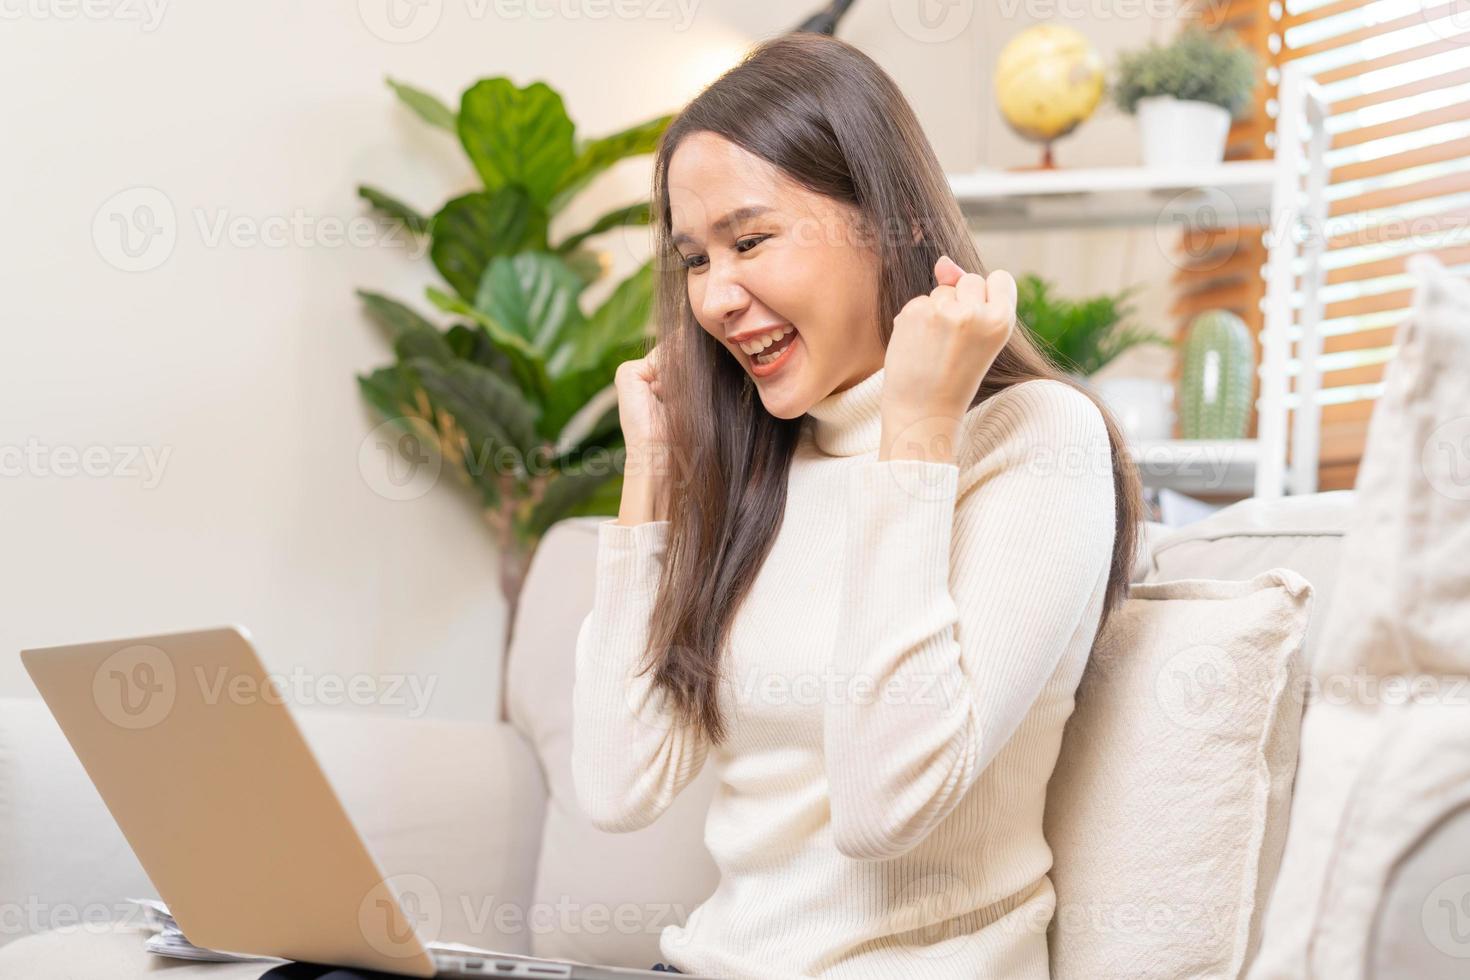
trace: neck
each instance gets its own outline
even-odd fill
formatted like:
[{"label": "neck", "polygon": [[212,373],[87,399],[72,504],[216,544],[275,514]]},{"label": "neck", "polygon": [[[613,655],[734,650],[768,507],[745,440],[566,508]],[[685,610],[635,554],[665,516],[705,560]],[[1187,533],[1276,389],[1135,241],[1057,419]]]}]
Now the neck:
[{"label": "neck", "polygon": [[881,399],[885,368],[880,368],[850,387],[829,394],[812,406],[807,413],[817,448],[825,454],[839,456],[851,456],[878,450],[881,436]]}]

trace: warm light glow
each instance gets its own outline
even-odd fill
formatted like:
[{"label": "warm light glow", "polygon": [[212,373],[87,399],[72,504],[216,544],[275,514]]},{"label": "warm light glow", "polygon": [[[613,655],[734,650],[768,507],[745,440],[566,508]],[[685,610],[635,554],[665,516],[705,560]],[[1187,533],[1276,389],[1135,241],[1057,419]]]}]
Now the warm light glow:
[{"label": "warm light glow", "polygon": [[666,49],[674,62],[670,72],[680,107],[691,100],[726,71],[738,64],[754,45],[749,38],[732,32],[726,37],[704,36],[684,49],[674,48]]}]

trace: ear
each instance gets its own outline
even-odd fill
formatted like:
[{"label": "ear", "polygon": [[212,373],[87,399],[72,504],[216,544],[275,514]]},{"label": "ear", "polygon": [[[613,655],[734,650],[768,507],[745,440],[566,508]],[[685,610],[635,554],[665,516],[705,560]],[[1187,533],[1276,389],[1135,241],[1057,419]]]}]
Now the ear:
[{"label": "ear", "polygon": [[912,238],[914,244],[918,244],[923,238],[923,234],[916,221],[912,221],[911,224],[913,239]]}]

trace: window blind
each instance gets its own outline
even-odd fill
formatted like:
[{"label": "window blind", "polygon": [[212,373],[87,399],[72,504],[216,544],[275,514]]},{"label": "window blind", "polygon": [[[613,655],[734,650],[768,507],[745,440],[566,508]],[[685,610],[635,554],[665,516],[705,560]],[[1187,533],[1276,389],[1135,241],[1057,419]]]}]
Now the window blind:
[{"label": "window blind", "polygon": [[1449,267],[1470,267],[1470,4],[1466,0],[1288,0],[1279,18],[1279,63],[1298,62],[1321,86],[1330,104],[1328,166],[1330,170],[1325,238],[1320,402],[1322,414],[1319,484],[1324,490],[1351,486],[1362,453],[1373,402],[1379,396],[1396,328],[1409,313],[1413,287],[1404,265],[1409,254],[1431,252]]},{"label": "window blind", "polygon": [[[1449,267],[1470,271],[1470,0],[1233,0],[1219,9],[1213,26],[1235,31],[1262,54],[1267,76],[1253,108],[1231,131],[1234,156],[1269,155],[1274,136],[1275,92],[1281,66],[1294,61],[1321,86],[1330,106],[1327,207],[1323,269],[1319,405],[1321,409],[1319,489],[1352,488],[1374,402],[1381,392],[1385,368],[1394,355],[1393,335],[1409,311],[1413,287],[1404,265],[1408,255],[1428,251]],[[1246,302],[1254,299],[1254,281],[1248,273],[1258,256],[1244,248],[1238,258]],[[1301,366],[1293,359],[1288,407],[1299,404],[1294,382]],[[1301,332],[1294,326],[1289,336],[1293,344]]]}]

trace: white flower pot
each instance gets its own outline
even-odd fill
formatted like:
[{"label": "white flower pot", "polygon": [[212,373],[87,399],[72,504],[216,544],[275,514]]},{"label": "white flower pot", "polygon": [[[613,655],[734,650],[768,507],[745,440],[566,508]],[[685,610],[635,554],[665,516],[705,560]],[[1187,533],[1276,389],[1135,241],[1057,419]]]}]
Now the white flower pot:
[{"label": "white flower pot", "polygon": [[1191,100],[1181,100],[1168,95],[1139,98],[1136,104],[1136,114],[1140,128],[1144,165],[1152,167],[1185,167],[1218,164],[1223,160],[1232,116],[1228,110],[1214,104]]},{"label": "white flower pot", "polygon": [[1173,385],[1168,381],[1148,378],[1113,377],[1092,381],[1092,388],[1107,404],[1129,441],[1171,439],[1175,420]]}]

